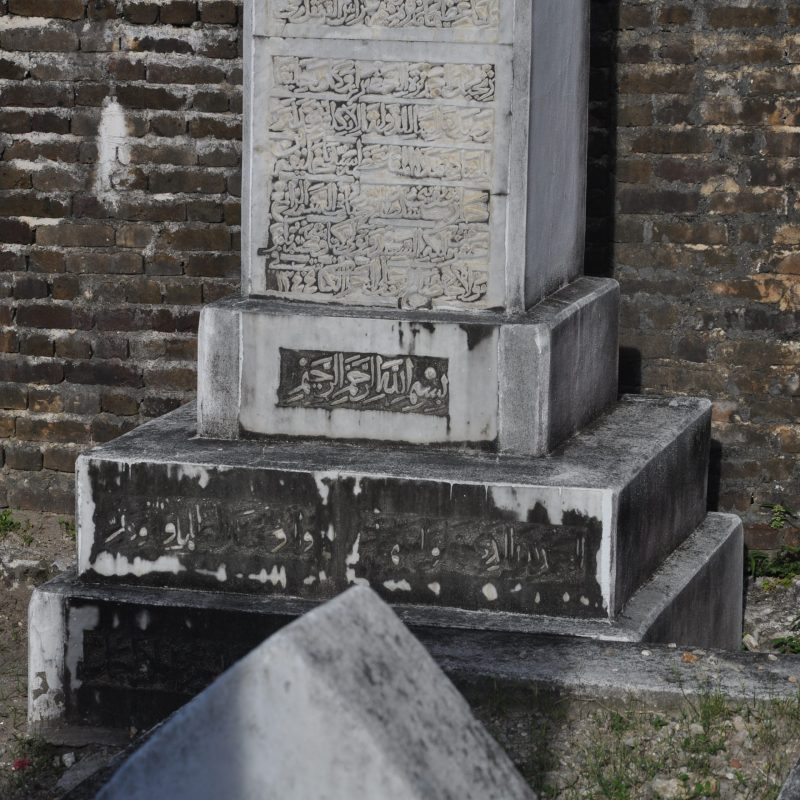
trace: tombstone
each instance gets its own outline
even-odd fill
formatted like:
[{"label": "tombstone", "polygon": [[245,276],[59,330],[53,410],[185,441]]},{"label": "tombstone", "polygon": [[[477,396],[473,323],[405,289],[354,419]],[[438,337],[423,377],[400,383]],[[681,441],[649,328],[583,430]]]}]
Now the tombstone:
[{"label": "tombstone", "polygon": [[469,706],[419,642],[372,590],[357,586],[295,622],[262,644],[167,721],[121,766],[97,796],[98,800],[240,798],[280,797],[286,800],[376,798],[418,798],[422,800],[536,800],[534,795],[508,757],[472,713]]},{"label": "tombstone", "polygon": [[[179,672],[171,647],[198,654],[191,664],[228,662],[242,653],[229,621],[244,640],[258,608],[260,629],[276,627],[355,584],[370,586],[413,626],[488,630],[739,647],[742,529],[738,519],[706,512],[711,404],[696,398],[617,397],[618,285],[612,280],[582,277],[587,125],[588,1],[422,0],[416,3],[247,0],[244,7],[245,109],[242,295],[207,306],[200,317],[198,407],[183,408],[82,456],[76,465],[79,577],[41,590],[32,607],[35,620],[58,633],[31,648],[31,719],[118,724],[120,708],[139,713],[144,695],[162,712],[176,707],[172,693],[155,694],[114,672],[139,669],[130,636],[169,681]],[[170,618],[168,642],[148,626],[114,627],[135,608]],[[181,615],[196,620],[197,591],[208,613],[201,628],[170,627]],[[725,625],[708,626],[723,607]]]}]

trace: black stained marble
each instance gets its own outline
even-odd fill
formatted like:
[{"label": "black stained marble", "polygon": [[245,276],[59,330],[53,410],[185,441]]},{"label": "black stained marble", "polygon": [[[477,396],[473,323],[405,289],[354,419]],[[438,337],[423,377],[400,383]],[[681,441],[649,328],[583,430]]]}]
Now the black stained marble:
[{"label": "black stained marble", "polygon": [[[597,561],[602,535],[601,521],[569,511],[560,524],[552,524],[540,504],[530,508],[526,522],[497,506],[484,486],[377,477],[325,476],[282,470],[209,469],[203,479],[169,465],[145,463],[122,465],[109,461],[92,461],[89,468],[95,503],[91,564],[113,556],[117,563],[155,563],[164,556],[181,565],[178,572],[162,568],[135,578],[129,573],[112,580],[146,585],[280,594],[317,600],[329,599],[352,583],[365,581],[388,601],[590,618],[607,615],[597,577]],[[112,581],[90,571],[86,577]]]}]

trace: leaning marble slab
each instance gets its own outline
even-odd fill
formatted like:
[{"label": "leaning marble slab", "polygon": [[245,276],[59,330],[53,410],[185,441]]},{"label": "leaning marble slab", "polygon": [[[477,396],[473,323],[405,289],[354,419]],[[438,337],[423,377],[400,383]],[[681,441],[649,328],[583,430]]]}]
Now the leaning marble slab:
[{"label": "leaning marble slab", "polygon": [[367,588],[353,589],[273,635],[160,727],[118,771],[98,795],[97,800],[149,800],[157,797],[184,800],[269,798],[339,800],[534,800],[535,796],[507,756],[472,713],[470,707],[420,643],[381,600]]}]

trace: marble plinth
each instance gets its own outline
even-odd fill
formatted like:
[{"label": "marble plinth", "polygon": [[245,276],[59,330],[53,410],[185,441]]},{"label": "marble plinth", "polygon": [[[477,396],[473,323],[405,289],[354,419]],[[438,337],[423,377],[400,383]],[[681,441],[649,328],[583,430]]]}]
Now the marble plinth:
[{"label": "marble plinth", "polygon": [[627,398],[545,460],[414,447],[384,447],[304,441],[225,441],[197,439],[193,405],[183,408],[81,456],[77,465],[79,570],[84,577],[115,583],[267,593],[326,600],[354,583],[368,584],[390,601],[446,607],[592,618],[613,618],[637,588],[651,576],[663,559],[697,527],[705,516],[710,404],[705,400]]},{"label": "marble plinth", "polygon": [[580,278],[524,314],[401,314],[397,312],[335,309],[320,314],[319,307],[249,299],[231,299],[206,307],[201,315],[198,372],[198,435],[214,438],[274,435],[435,444],[467,444],[494,451],[538,455],[548,453],[613,402],[617,395],[618,284],[612,280]]}]

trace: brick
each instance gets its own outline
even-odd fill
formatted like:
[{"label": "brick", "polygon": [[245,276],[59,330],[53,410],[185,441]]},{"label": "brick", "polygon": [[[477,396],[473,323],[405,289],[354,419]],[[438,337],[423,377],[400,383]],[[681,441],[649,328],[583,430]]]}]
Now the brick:
[{"label": "brick", "polygon": [[101,394],[101,410],[119,416],[130,416],[137,415],[139,411],[139,400],[134,396],[116,391],[108,391]]},{"label": "brick", "polygon": [[135,24],[151,25],[158,20],[159,6],[155,3],[125,0],[122,5],[122,16],[128,21]]},{"label": "brick", "polygon": [[54,353],[54,346],[53,341],[50,336],[43,334],[23,334],[19,336],[19,352],[24,355],[48,357],[52,357]]},{"label": "brick", "polygon": [[158,247],[168,250],[199,251],[224,251],[230,249],[230,232],[226,226],[206,227],[191,227],[187,225],[172,231],[165,232],[158,240]]},{"label": "brick", "polygon": [[63,396],[58,392],[53,389],[43,389],[32,387],[30,391],[30,410],[35,414],[59,414],[64,412],[66,408]]},{"label": "brick", "polygon": [[0,79],[11,80],[21,80],[25,78],[28,73],[27,69],[22,65],[10,59],[0,58]]},{"label": "brick", "polygon": [[203,0],[200,7],[200,18],[203,23],[229,25],[235,25],[237,22],[237,4],[228,0]]},{"label": "brick", "polygon": [[15,278],[14,285],[14,297],[19,300],[41,299],[48,296],[48,284],[47,280],[37,275],[20,275]]},{"label": "brick", "polygon": [[37,447],[12,442],[5,445],[5,463],[7,468],[16,470],[37,471],[42,469],[43,461],[42,451]]},{"label": "brick", "polygon": [[116,242],[117,246],[129,248],[145,248],[150,245],[154,237],[154,231],[152,227],[148,225],[133,223],[127,223],[119,227],[116,232]]},{"label": "brick", "polygon": [[[31,250],[28,256],[28,267],[31,272],[58,273],[63,272],[65,268],[65,261],[63,253],[57,251],[45,250]],[[72,296],[67,298],[54,298],[57,299],[72,299]]]},{"label": "brick", "polygon": [[185,166],[191,166],[197,163],[198,158],[196,148],[184,145],[155,145],[135,144],[130,149],[130,157],[131,163],[152,164],[167,164]]},{"label": "brick", "polygon": [[199,117],[201,118],[192,119],[189,124],[189,132],[192,137],[199,138],[208,138],[241,140],[242,136],[242,127],[241,122],[218,117]]},{"label": "brick", "polygon": [[696,212],[699,206],[700,196],[697,191],[658,190],[646,188],[624,188],[619,192],[618,199],[620,213],[644,214],[649,213],[689,213]]},{"label": "brick", "polygon": [[708,15],[708,23],[715,28],[761,28],[775,25],[778,21],[779,10],[774,7],[758,6],[754,5],[743,7],[729,6],[715,7],[710,9]]},{"label": "brick", "polygon": [[46,168],[32,172],[33,189],[42,192],[71,192],[80,191],[86,188],[86,175],[76,171],[62,168]]},{"label": "brick", "polygon": [[15,419],[11,416],[0,416],[0,437],[7,438],[14,437]]},{"label": "brick", "polygon": [[80,452],[79,448],[71,447],[61,447],[58,446],[45,448],[43,454],[43,465],[44,469],[59,471],[67,473],[74,473],[75,462]]},{"label": "brick", "polygon": [[27,408],[27,391],[26,387],[15,384],[0,384],[0,408],[7,410],[23,410]]},{"label": "brick", "polygon": [[89,19],[96,20],[108,20],[117,18],[117,12],[115,0],[90,0],[87,6],[87,14]]},{"label": "brick", "polygon": [[180,108],[185,103],[181,96],[166,89],[134,85],[122,85],[117,87],[116,97],[120,104],[127,108],[140,109],[155,109],[159,110],[170,109],[174,110]]},{"label": "brick", "polygon": [[157,193],[189,193],[220,194],[225,191],[225,177],[221,174],[199,169],[191,170],[176,169],[162,172],[155,172],[150,175],[149,182],[150,191]]},{"label": "brick", "polygon": [[146,369],[144,375],[145,386],[160,389],[190,391],[195,391],[197,384],[197,376],[194,368],[176,367],[170,368],[160,368]]},{"label": "brick", "polygon": [[134,429],[137,425],[136,421],[127,419],[121,419],[108,415],[102,415],[93,420],[91,426],[92,439],[96,442],[101,443],[110,441]]},{"label": "brick", "polygon": [[200,255],[191,255],[186,258],[185,265],[185,272],[187,276],[196,277],[221,278],[238,278],[241,268],[241,261],[238,254],[226,254],[204,253]]},{"label": "brick", "polygon": [[64,112],[36,111],[31,114],[31,130],[38,132],[64,134],[69,133],[70,125],[70,121],[67,115],[70,112]]},{"label": "brick", "polygon": [[[74,93],[72,87],[58,84],[33,84],[26,82],[8,84],[0,89],[0,101],[6,106],[45,107],[70,107],[74,105]],[[0,31],[0,44],[4,35]]]},{"label": "brick", "polygon": [[44,160],[74,163],[78,161],[79,153],[79,146],[76,142],[57,140],[42,141],[36,142],[23,140],[15,142],[6,149],[3,155],[4,161],[12,161],[18,159],[29,161],[40,161]]},{"label": "brick", "polygon": [[69,305],[51,303],[47,304],[35,305],[37,304],[19,306],[16,313],[16,319],[19,326],[35,328],[66,329],[90,329],[92,320],[90,313],[82,309],[76,308]]},{"label": "brick", "polygon": [[124,290],[125,302],[137,304],[157,304],[161,302],[162,298],[161,288],[159,283],[150,279],[142,278],[125,284]]},{"label": "brick", "polygon": [[44,246],[83,247],[106,247],[114,244],[115,235],[114,228],[110,225],[98,223],[81,223],[70,222],[57,225],[49,225],[36,229],[36,244]]},{"label": "brick", "polygon": [[16,422],[16,437],[24,441],[32,441],[74,443],[84,443],[90,440],[89,424],[69,419],[60,419],[52,420],[33,417],[19,417]]},{"label": "brick", "polygon": [[65,367],[65,379],[72,383],[112,386],[127,386],[135,388],[142,386],[142,379],[139,370],[134,367],[119,362],[93,359],[87,362],[68,363]]},{"label": "brick", "polygon": [[194,94],[192,102],[192,108],[196,111],[207,113],[223,113],[229,110],[229,94],[224,91],[201,91]]},{"label": "brick", "polygon": [[713,142],[707,133],[700,129],[676,131],[653,130],[636,138],[632,144],[631,148],[635,153],[689,154],[706,153],[713,151]]},{"label": "brick", "polygon": [[71,252],[66,255],[66,271],[83,274],[101,274],[105,275],[118,274],[136,274],[142,272],[142,257],[139,253],[129,252]]},{"label": "brick", "polygon": [[204,84],[223,83],[226,78],[226,71],[213,65],[199,63],[183,66],[167,63],[152,63],[147,66],[147,80],[152,83],[174,84]]},{"label": "brick", "polygon": [[173,53],[190,54],[194,52],[192,44],[187,40],[180,38],[168,36],[143,36],[142,38],[131,41],[128,44],[131,50],[138,51],[149,51],[162,54]]},{"label": "brick", "polygon": [[161,6],[160,13],[160,22],[172,25],[189,25],[197,19],[197,3],[192,0],[172,0],[172,2],[168,2]]},{"label": "brick", "polygon": [[11,14],[40,17],[58,18],[72,20],[82,19],[84,15],[84,0],[8,0],[8,9]]},{"label": "brick", "polygon": [[79,39],[74,30],[70,27],[53,23],[44,28],[37,25],[29,27],[14,27],[0,30],[0,47],[10,51],[33,52],[70,52],[78,50]]},{"label": "brick", "polygon": [[24,110],[18,110],[14,111],[8,110],[0,110],[0,132],[11,133],[23,133],[31,130],[31,116],[29,112]]},{"label": "brick", "polygon": [[186,132],[187,126],[185,119],[179,115],[163,115],[153,115],[150,121],[151,131],[154,135],[168,137],[180,136]]},{"label": "brick", "polygon": [[8,244],[30,244],[33,239],[33,232],[26,221],[9,218],[0,218],[0,242]]}]

